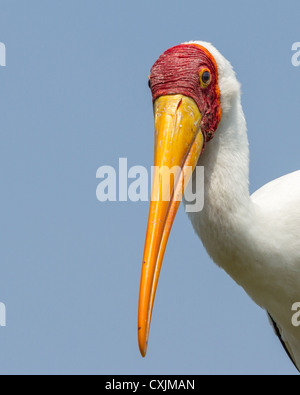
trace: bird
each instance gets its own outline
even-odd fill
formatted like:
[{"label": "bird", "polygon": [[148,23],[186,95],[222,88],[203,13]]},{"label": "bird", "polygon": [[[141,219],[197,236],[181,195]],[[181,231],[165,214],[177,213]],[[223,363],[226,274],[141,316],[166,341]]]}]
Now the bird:
[{"label": "bird", "polygon": [[[154,173],[141,274],[138,308],[138,342],[141,355],[146,356],[154,300],[165,249],[181,199],[186,208],[188,203],[184,193],[188,185],[197,185],[197,167],[204,167],[204,181],[203,189],[204,203],[201,210],[191,210],[187,213],[194,228],[208,254],[219,267],[225,270],[237,284],[241,286],[255,303],[265,310],[276,335],[296,369],[300,372],[300,327],[292,319],[292,306],[300,300],[300,171],[296,171],[271,181],[250,195],[249,190],[249,148],[247,126],[241,103],[241,87],[231,63],[210,43],[203,41],[189,41],[172,47],[163,52],[152,66],[148,81],[152,96],[154,115],[155,136],[154,143]],[[175,167],[180,170],[166,183],[161,170]]]}]

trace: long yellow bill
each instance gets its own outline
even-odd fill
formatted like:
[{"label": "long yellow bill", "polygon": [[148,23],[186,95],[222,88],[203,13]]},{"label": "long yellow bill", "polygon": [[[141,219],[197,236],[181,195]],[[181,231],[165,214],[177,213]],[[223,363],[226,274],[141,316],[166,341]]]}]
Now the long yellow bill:
[{"label": "long yellow bill", "polygon": [[165,250],[171,228],[180,203],[182,195],[201,153],[203,145],[203,137],[200,129],[201,115],[197,106],[193,99],[179,94],[159,97],[154,104],[155,128],[155,149],[153,182],[147,229],[145,243],[140,286],[138,320],[138,338],[140,351],[142,356],[146,355],[152,311],[159,276]]}]

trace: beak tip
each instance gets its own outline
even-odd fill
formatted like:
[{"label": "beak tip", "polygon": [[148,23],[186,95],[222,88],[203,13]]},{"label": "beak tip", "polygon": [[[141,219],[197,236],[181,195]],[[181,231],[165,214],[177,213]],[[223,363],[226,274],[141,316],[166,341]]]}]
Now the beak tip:
[{"label": "beak tip", "polygon": [[[137,340],[139,340],[138,344],[139,342],[139,347],[140,353],[143,358],[146,356],[147,350],[147,343],[149,343],[145,339],[140,337],[140,332],[139,334],[139,339]],[[140,328],[139,329],[140,331]]]}]

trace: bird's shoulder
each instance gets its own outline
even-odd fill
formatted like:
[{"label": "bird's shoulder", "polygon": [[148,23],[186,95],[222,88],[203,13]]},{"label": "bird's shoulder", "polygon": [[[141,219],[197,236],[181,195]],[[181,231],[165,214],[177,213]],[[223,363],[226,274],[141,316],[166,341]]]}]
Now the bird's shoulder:
[{"label": "bird's shoulder", "polygon": [[276,179],[268,183],[254,193],[251,197],[253,204],[255,214],[257,218],[257,227],[254,231],[259,232],[263,249],[265,243],[273,244],[272,250],[275,250],[287,263],[287,261],[300,271],[300,240],[299,236],[300,222],[300,171],[296,171]]},{"label": "bird's shoulder", "polygon": [[251,195],[251,199],[254,203],[262,208],[267,212],[272,211],[278,211],[285,210],[286,212],[290,211],[294,213],[299,212],[300,214],[300,170],[299,170],[278,178],[266,184],[259,189]]}]

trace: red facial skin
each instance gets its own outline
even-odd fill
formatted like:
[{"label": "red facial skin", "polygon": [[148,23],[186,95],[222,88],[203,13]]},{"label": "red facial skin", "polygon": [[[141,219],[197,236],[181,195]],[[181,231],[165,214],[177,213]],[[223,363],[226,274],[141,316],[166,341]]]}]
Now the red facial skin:
[{"label": "red facial skin", "polygon": [[[182,94],[193,99],[197,105],[202,116],[201,127],[205,142],[209,141],[213,136],[221,119],[220,92],[218,85],[218,72],[215,60],[207,49],[197,44],[182,44],[171,48],[164,52],[158,59],[151,68],[150,81],[150,85],[154,102],[159,96],[177,94]],[[202,69],[209,70],[211,77],[210,83],[206,86],[200,82]]]}]

